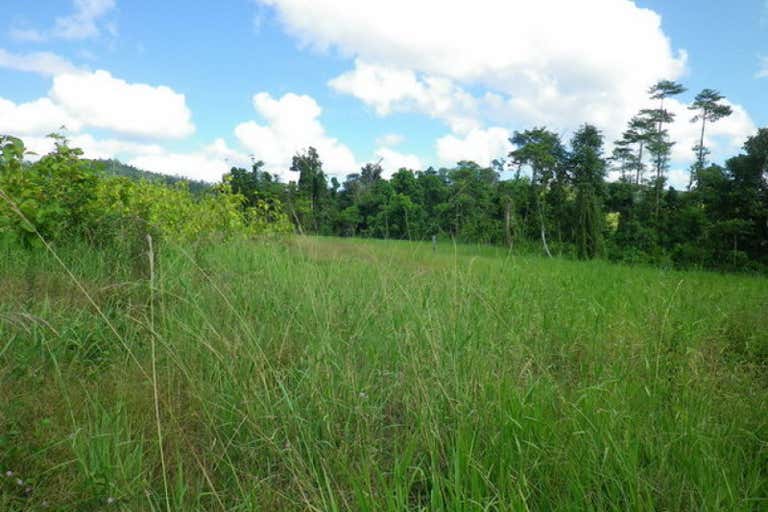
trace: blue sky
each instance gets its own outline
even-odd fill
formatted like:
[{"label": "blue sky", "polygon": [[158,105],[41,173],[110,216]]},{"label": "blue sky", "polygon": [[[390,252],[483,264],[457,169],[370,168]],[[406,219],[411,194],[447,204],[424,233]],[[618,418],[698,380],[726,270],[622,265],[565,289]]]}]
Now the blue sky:
[{"label": "blue sky", "polygon": [[507,137],[516,129],[547,124],[567,138],[581,122],[595,122],[609,140],[618,135],[632,112],[647,105],[644,90],[659,77],[682,81],[690,91],[669,104],[679,117],[670,131],[677,142],[669,180],[683,182],[697,130],[684,106],[704,86],[719,89],[734,106],[734,116],[713,126],[707,140],[717,161],[734,153],[749,134],[768,123],[768,4],[765,0],[713,1],[544,0],[539,2],[480,0],[470,2],[333,0],[231,0],[224,5],[200,2],[125,0],[37,0],[6,0],[0,35],[0,131],[21,135],[39,153],[49,148],[44,135],[64,124],[71,139],[93,157],[115,157],[145,168],[215,181],[232,164],[246,164],[252,154],[288,180],[291,154],[309,145],[317,146],[330,174],[345,175],[366,161],[382,159],[385,168],[443,166],[465,158],[485,163],[508,152]]}]

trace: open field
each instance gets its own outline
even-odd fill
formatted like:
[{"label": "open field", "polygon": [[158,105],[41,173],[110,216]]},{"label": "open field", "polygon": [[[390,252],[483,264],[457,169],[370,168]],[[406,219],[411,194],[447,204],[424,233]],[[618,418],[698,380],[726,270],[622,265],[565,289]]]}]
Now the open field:
[{"label": "open field", "polygon": [[768,509],[768,278],[514,256],[493,247],[440,245],[434,254],[429,244],[296,237],[268,242],[231,242],[211,246],[158,248],[155,264],[71,247],[58,252],[72,277],[49,255],[4,248],[0,260],[0,510],[224,510],[453,510],[722,510],[755,511]]}]

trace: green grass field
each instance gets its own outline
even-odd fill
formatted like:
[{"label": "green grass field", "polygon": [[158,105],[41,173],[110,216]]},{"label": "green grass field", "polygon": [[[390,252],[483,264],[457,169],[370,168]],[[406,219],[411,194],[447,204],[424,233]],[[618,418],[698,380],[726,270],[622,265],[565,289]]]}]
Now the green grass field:
[{"label": "green grass field", "polygon": [[425,244],[294,237],[266,242],[236,242],[196,248],[160,247],[152,272],[147,260],[64,247],[58,253],[71,275],[50,255],[3,249],[0,266],[0,510],[104,511],[108,510],[357,511],[403,510],[492,511],[660,510],[768,510],[768,279],[758,277],[689,272],[516,256],[498,248]]}]

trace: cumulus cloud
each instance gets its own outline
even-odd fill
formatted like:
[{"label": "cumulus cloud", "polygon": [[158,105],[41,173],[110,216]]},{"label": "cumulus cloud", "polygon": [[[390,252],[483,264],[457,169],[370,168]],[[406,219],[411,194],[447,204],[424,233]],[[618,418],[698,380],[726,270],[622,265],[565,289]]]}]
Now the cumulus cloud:
[{"label": "cumulus cloud", "polygon": [[76,132],[87,127],[106,129],[122,135],[164,139],[179,139],[192,134],[195,130],[185,96],[166,86],[156,86],[140,83],[131,83],[112,76],[109,72],[101,70],[93,72],[79,71],[67,61],[54,54],[43,52],[24,55],[12,54],[0,49],[0,66],[20,70],[54,75],[52,86],[47,96],[27,103],[18,104],[0,97],[0,131],[22,135],[43,135],[62,126]]},{"label": "cumulus cloud", "polygon": [[68,40],[81,40],[99,36],[104,28],[114,36],[117,27],[112,23],[105,23],[103,28],[98,25],[116,6],[115,0],[73,0],[73,12],[69,15],[57,17],[54,22],[54,26],[46,30],[30,28],[12,27],[9,32],[10,37],[18,41],[29,42],[42,42],[51,38],[56,38]]},{"label": "cumulus cloud", "polygon": [[[71,70],[67,62],[52,54],[40,53],[22,56],[0,51],[0,66],[55,75],[48,96],[24,103],[17,103],[0,97],[0,132],[21,136],[29,149],[38,155],[29,157],[34,159],[53,150],[54,141],[45,136],[50,133],[62,131],[69,139],[71,146],[83,149],[85,158],[103,159],[116,157],[154,171],[183,175],[208,181],[216,181],[232,165],[245,165],[248,157],[229,148],[223,140],[218,139],[209,145],[188,153],[172,153],[156,143],[144,142],[145,139],[158,140],[183,138],[195,132],[184,96],[167,87],[127,82],[104,71],[90,72]],[[103,138],[97,138],[83,131],[89,128],[99,128],[114,134]]]},{"label": "cumulus cloud", "polygon": [[195,128],[191,121],[191,113],[186,104],[185,96],[165,86],[155,86],[139,83],[129,83],[113,76],[107,71],[101,70],[91,73],[64,74],[55,77],[49,95],[54,103],[74,118],[79,119],[83,125],[110,130],[127,135],[162,138],[182,138],[193,133]]},{"label": "cumulus cloud", "polygon": [[[164,151],[161,146],[154,144],[145,144],[111,138],[103,139],[96,138],[90,134],[76,134],[68,136],[69,146],[83,149],[83,158],[94,159],[107,159],[135,154],[158,154]],[[54,149],[54,140],[48,137],[34,136],[23,138],[26,147],[35,154],[29,160],[34,160]]]},{"label": "cumulus cloud", "polygon": [[258,159],[264,161],[270,171],[280,174],[285,179],[294,179],[298,178],[288,171],[293,156],[299,151],[312,146],[317,149],[327,173],[341,176],[354,171],[359,166],[352,152],[348,147],[329,135],[319,120],[323,110],[311,96],[289,93],[279,98],[272,97],[269,93],[261,92],[253,96],[253,106],[265,124],[252,120],[236,125],[235,134],[240,143]]},{"label": "cumulus cloud", "polygon": [[404,168],[412,170],[419,170],[423,169],[423,165],[421,159],[415,155],[401,153],[386,147],[380,147],[375,152],[376,158],[380,160],[380,164],[384,171],[383,175],[387,179],[400,169]]},{"label": "cumulus cloud", "polygon": [[78,118],[71,115],[65,110],[48,98],[41,98],[30,102],[17,104],[9,100],[0,98],[0,133],[12,134],[18,136],[38,136],[43,137],[49,133],[57,131],[63,126],[74,131],[78,131],[82,128],[83,124]]},{"label": "cumulus cloud", "polygon": [[[725,101],[733,110],[732,115],[715,122],[706,125],[704,144],[712,153],[709,158],[719,161],[738,152],[746,139],[757,131],[757,127],[745,109],[741,106]],[[692,123],[691,119],[696,113],[687,109],[686,105],[674,99],[667,101],[667,109],[675,115],[675,121],[668,127],[671,140],[677,143],[673,146],[671,160],[678,163],[693,161],[693,147],[699,143],[701,123]]]},{"label": "cumulus cloud", "polygon": [[[419,110],[446,121],[453,130],[466,132],[479,126],[453,125],[452,116],[469,117],[480,122],[496,121],[494,103],[502,105],[505,124],[547,122],[559,128],[574,127],[588,120],[617,130],[642,103],[649,85],[660,78],[679,78],[685,70],[686,57],[683,51],[675,51],[661,28],[661,18],[651,10],[639,8],[630,0],[543,0],[538,2],[481,0],[471,3],[436,0],[379,2],[374,0],[261,0],[274,8],[287,31],[299,38],[302,43],[323,50],[334,49],[357,58],[354,69],[329,82],[334,89],[354,95],[383,115],[398,109]],[[466,92],[465,86],[483,86],[492,96],[473,97]]]},{"label": "cumulus cloud", "polygon": [[[686,72],[687,52],[674,48],[663,30],[660,15],[629,0],[543,0],[538,2],[482,0],[463,2],[392,0],[386,3],[373,0],[259,0],[274,9],[281,24],[304,45],[323,51],[333,50],[354,59],[354,67],[329,81],[330,88],[357,98],[382,116],[404,111],[421,113],[444,122],[452,132],[436,141],[437,157],[443,164],[473,158],[484,164],[506,153],[507,137],[500,125],[514,130],[542,124],[564,134],[588,121],[602,129],[608,142],[619,136],[631,116],[648,105],[647,88],[661,78],[680,79]],[[739,146],[754,125],[744,108],[734,104],[735,115],[713,126],[709,141],[714,148]],[[679,137],[673,158],[690,162],[691,129],[685,112],[669,131]]]},{"label": "cumulus cloud", "polygon": [[511,135],[507,129],[498,127],[493,127],[486,129],[476,129],[472,130],[464,136],[458,136],[450,134],[437,139],[436,148],[437,156],[440,163],[447,166],[451,166],[462,160],[472,160],[483,166],[489,166],[494,159],[506,156],[511,149],[508,139]]},{"label": "cumulus cloud", "polygon": [[128,161],[129,164],[141,169],[165,174],[185,176],[192,179],[213,182],[219,181],[224,173],[228,172],[232,166],[242,166],[247,165],[247,156],[229,147],[223,139],[216,139],[214,142],[196,151],[187,153],[169,152],[164,150],[144,152],[135,156]]},{"label": "cumulus cloud", "polygon": [[408,112],[418,112],[446,122],[455,132],[466,132],[479,126],[478,115],[478,100],[448,79],[429,76],[419,76],[414,71],[393,67],[373,65],[359,59],[355,63],[355,68],[331,80],[328,85],[336,91],[352,95],[373,108],[378,115],[385,116],[395,111]]},{"label": "cumulus cloud", "polygon": [[[223,139],[217,139],[209,144],[188,152],[172,152],[160,145],[141,143],[112,138],[100,139],[88,133],[70,135],[68,138],[70,147],[82,148],[84,158],[93,159],[106,159],[117,158],[140,169],[168,175],[180,176],[208,182],[218,182],[225,173],[233,166],[248,166],[248,156],[229,147]],[[26,159],[33,161],[54,150],[54,142],[51,138],[40,136],[30,136],[23,139],[28,150],[32,152]]]},{"label": "cumulus cloud", "polygon": [[46,76],[51,76],[59,74],[74,73],[78,71],[77,67],[67,60],[51,52],[35,52],[24,54],[20,54],[12,53],[0,48],[0,67],[20,71],[37,73]]}]

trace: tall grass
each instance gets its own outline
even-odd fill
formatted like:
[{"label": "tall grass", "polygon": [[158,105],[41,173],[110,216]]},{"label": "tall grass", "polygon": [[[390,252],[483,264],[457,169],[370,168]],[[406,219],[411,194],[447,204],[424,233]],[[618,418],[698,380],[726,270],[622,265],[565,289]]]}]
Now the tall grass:
[{"label": "tall grass", "polygon": [[270,242],[238,242],[196,247],[159,247],[150,279],[118,255],[75,247],[57,249],[80,288],[50,255],[4,248],[0,262],[0,471],[0,510],[229,510],[238,511],[309,510],[768,510],[768,279],[523,257],[490,248],[393,242],[297,238]]}]

